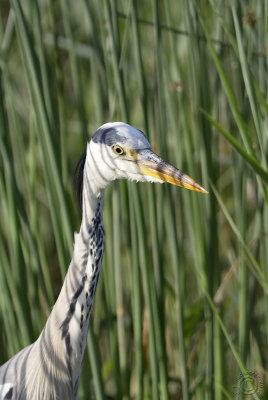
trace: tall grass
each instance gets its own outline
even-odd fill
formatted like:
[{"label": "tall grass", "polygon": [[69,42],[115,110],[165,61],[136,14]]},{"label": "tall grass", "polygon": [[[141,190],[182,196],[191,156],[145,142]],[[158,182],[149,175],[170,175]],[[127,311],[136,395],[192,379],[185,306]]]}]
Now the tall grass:
[{"label": "tall grass", "polygon": [[268,347],[268,184],[267,21],[267,2],[263,0],[246,4],[241,0],[235,2],[157,1],[93,1],[12,0],[1,2],[0,33],[0,194],[0,364],[37,338],[58,294],[71,257],[73,232],[79,228],[80,217],[75,198],[73,180],[75,165],[88,140],[100,124],[112,120],[123,120],[145,131],[155,151],[190,175],[211,191],[207,196],[166,185],[140,184],[122,182],[114,184],[106,190],[104,212],[106,244],[103,268],[96,296],[83,371],[80,398],[149,399],[238,399],[267,397]]}]

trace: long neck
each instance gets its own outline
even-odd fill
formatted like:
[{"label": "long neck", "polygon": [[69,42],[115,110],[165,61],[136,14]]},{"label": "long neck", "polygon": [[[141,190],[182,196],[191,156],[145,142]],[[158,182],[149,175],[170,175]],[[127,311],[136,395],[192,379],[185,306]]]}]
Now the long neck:
[{"label": "long neck", "polygon": [[85,168],[83,182],[83,212],[81,228],[79,233],[75,235],[75,239],[73,256],[60,294],[44,330],[42,334],[44,337],[49,335],[56,352],[61,351],[60,357],[66,374],[71,378],[73,394],[76,395],[78,390],[79,380],[85,349],[90,316],[92,308],[97,284],[100,272],[104,247],[104,234],[102,216],[103,190],[103,182],[97,181],[94,172],[88,177],[87,168]]}]

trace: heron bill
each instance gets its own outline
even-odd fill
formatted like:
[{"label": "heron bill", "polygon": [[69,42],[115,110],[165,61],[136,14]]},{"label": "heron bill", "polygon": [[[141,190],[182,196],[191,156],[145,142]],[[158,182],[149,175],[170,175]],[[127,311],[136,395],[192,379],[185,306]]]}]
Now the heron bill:
[{"label": "heron bill", "polygon": [[158,179],[164,182],[168,182],[174,185],[186,188],[195,191],[203,193],[208,194],[209,192],[196,182],[192,178],[164,160],[159,156],[149,149],[137,151],[137,157],[136,161],[141,171],[144,175],[148,175]]}]

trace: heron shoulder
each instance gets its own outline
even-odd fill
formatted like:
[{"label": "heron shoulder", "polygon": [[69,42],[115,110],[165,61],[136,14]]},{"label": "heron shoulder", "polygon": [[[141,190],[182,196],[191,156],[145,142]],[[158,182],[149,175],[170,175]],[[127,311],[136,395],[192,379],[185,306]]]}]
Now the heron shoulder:
[{"label": "heron shoulder", "polygon": [[0,385],[0,400],[7,400],[12,398],[13,388],[13,384],[11,383],[5,383]]}]

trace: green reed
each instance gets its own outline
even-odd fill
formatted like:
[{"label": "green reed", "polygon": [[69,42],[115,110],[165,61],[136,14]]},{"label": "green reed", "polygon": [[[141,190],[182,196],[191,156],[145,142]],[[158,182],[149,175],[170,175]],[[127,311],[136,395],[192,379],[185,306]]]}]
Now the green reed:
[{"label": "green reed", "polygon": [[267,59],[265,44],[267,37],[267,5],[264,0],[247,4],[243,2],[150,1],[80,0],[76,2],[43,0],[28,1],[6,0],[1,3],[0,32],[0,204],[0,359],[1,363],[38,337],[58,294],[71,257],[73,232],[79,228],[80,219],[73,181],[76,162],[98,125],[113,120],[123,120],[145,131],[155,151],[190,175],[210,191],[208,196],[165,185],[118,182],[108,188],[105,196],[104,215],[106,242],[104,261],[91,322],[80,390],[80,398],[149,399],[207,399],[244,398],[244,387],[239,374],[254,370],[264,386],[262,394],[257,382],[248,383],[254,399],[267,395],[268,329],[268,249],[267,90]]}]

